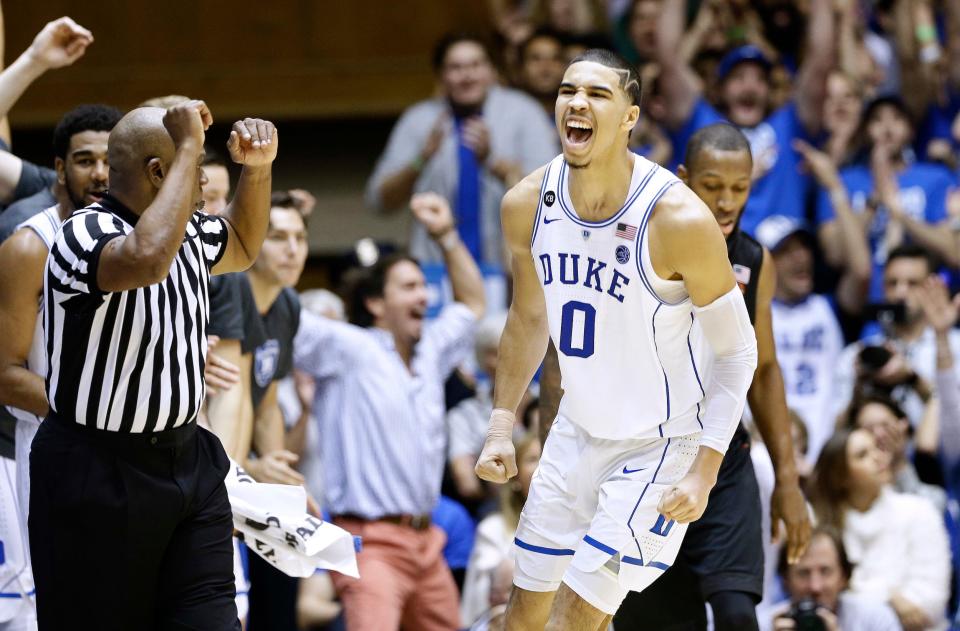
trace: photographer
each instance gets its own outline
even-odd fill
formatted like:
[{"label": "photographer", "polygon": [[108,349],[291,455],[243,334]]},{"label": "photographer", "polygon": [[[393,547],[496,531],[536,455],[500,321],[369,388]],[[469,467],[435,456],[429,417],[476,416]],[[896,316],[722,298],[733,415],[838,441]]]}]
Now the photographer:
[{"label": "photographer", "polygon": [[[850,345],[841,354],[837,364],[833,417],[837,417],[847,409],[859,381],[887,391],[904,410],[919,436],[926,406],[936,394],[932,385],[936,378],[937,336],[923,308],[922,287],[936,268],[927,251],[915,245],[902,245],[891,252],[884,267],[883,288],[884,306],[873,305],[881,325],[875,334],[865,336],[864,340]],[[954,329],[944,334],[955,357],[960,350],[960,332]]]},{"label": "photographer", "polygon": [[772,631],[900,631],[902,627],[890,606],[881,601],[850,593],[847,588],[853,568],[847,557],[843,542],[835,530],[822,526],[814,530],[808,549],[797,564],[787,564],[786,549],[781,549],[778,570],[790,600],[782,612],[773,618]]}]

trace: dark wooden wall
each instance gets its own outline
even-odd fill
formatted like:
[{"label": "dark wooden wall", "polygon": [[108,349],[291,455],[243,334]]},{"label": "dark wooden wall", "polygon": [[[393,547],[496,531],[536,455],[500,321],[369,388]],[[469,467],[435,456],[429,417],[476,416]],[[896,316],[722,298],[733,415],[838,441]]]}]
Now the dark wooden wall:
[{"label": "dark wooden wall", "polygon": [[107,102],[126,109],[151,96],[175,93],[206,99],[216,117],[231,118],[246,114],[299,119],[394,115],[434,89],[428,54],[436,38],[452,28],[482,28],[488,19],[484,0],[229,0],[4,0],[7,64],[21,53],[46,21],[66,14],[94,32],[95,42],[84,57],[72,67],[48,73],[29,90],[11,113],[13,126],[50,126],[71,106],[84,102]]}]

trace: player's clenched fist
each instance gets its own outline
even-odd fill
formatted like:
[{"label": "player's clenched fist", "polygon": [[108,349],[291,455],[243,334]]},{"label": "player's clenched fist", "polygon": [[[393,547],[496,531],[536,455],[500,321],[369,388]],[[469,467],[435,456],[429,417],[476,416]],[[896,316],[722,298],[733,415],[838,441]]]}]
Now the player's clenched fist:
[{"label": "player's clenched fist", "polygon": [[227,147],[232,160],[236,163],[251,167],[270,165],[277,156],[278,140],[277,131],[273,123],[262,119],[246,118],[234,123],[227,143]]},{"label": "player's clenched fist", "polygon": [[496,408],[492,412],[487,435],[481,454],[475,467],[475,471],[478,477],[484,480],[497,483],[504,483],[517,474],[517,470],[515,450],[512,439],[513,427],[515,420],[515,414],[502,408]]},{"label": "player's clenched fist", "polygon": [[706,508],[709,495],[714,483],[695,472],[690,472],[663,494],[658,505],[658,512],[667,519],[671,519],[681,523],[687,523],[698,520],[703,514]]},{"label": "player's clenched fist", "polygon": [[205,138],[205,130],[213,123],[212,115],[206,104],[199,100],[191,100],[169,108],[163,116],[163,124],[173,141],[176,148],[180,148],[186,143],[193,143],[198,150],[202,149]]}]

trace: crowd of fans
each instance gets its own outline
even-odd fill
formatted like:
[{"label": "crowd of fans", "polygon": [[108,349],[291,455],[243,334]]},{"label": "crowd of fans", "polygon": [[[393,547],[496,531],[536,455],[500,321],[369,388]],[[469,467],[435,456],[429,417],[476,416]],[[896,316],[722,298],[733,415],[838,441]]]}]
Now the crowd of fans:
[{"label": "crowd of fans", "polygon": [[[751,142],[753,181],[716,192],[729,213],[717,217],[721,225],[736,222],[770,251],[778,279],[772,320],[804,487],[817,527],[805,556],[792,566],[767,526],[767,581],[758,617],[763,629],[948,629],[956,618],[960,577],[960,330],[960,202],[960,0],[489,0],[492,31],[444,36],[433,52],[438,95],[411,105],[398,120],[369,178],[365,197],[372,211],[414,213],[410,254],[357,251],[362,265],[345,275],[342,289],[293,292],[307,258],[306,223],[315,200],[304,190],[275,193],[265,250],[251,271],[223,283],[221,303],[211,289],[214,369],[206,416],[232,456],[261,481],[305,485],[325,516],[364,538],[360,581],[324,573],[296,582],[268,567],[251,568],[249,629],[409,629],[498,629],[511,586],[513,533],[540,453],[539,429],[553,420],[539,417],[536,383],[531,386],[516,433],[518,476],[502,488],[491,488],[472,473],[486,430],[506,303],[488,281],[508,274],[499,220],[500,200],[512,184],[559,153],[552,107],[567,61],[589,47],[612,48],[637,65],[643,80],[643,116],[630,141],[634,152],[673,171],[683,163],[687,139],[702,126],[728,120]],[[21,221],[57,203],[72,211],[96,200],[109,188],[104,139],[120,113],[83,105],[67,113],[54,134],[53,170],[21,161],[4,146],[0,156],[0,239],[7,238]],[[0,75],[0,112],[5,113],[32,80],[45,70],[73,63],[83,51],[43,56],[41,34],[32,48]],[[203,182],[207,212],[221,213],[229,199],[229,172],[209,147]],[[753,454],[764,503],[769,506],[771,463],[756,435]],[[449,297],[432,295],[418,264],[440,268]]]}]

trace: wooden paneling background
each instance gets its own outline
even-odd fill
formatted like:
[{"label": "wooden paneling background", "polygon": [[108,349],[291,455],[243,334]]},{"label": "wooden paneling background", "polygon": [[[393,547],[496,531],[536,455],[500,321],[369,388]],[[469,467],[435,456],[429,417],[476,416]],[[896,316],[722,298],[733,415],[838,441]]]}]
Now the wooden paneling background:
[{"label": "wooden paneling background", "polygon": [[33,86],[13,111],[13,125],[52,125],[71,104],[106,101],[128,108],[151,96],[176,93],[207,99],[215,115],[233,117],[253,111],[279,119],[395,114],[432,90],[433,79],[428,56],[434,41],[451,28],[482,28],[488,19],[485,0],[178,0],[151,2],[140,0],[7,0],[2,3],[6,25],[6,61],[13,61],[47,20],[66,14],[93,31],[96,40],[83,59],[72,67],[49,73]]},{"label": "wooden paneling background", "polygon": [[319,198],[310,226],[311,253],[322,255],[342,253],[362,236],[403,243],[410,218],[403,212],[384,219],[363,206],[363,187],[396,116],[407,106],[429,95],[435,87],[429,56],[435,40],[451,29],[483,29],[487,22],[486,0],[175,0],[152,2],[141,0],[3,0],[7,64],[23,51],[45,22],[66,14],[94,32],[95,42],[73,67],[50,72],[31,87],[11,112],[15,152],[41,164],[51,164],[50,133],[63,112],[82,102],[105,102],[126,109],[152,96],[175,93],[206,99],[217,122],[208,133],[208,146],[223,147],[230,122],[245,114],[274,119],[282,132],[280,154],[274,170],[275,189],[305,187]]}]

